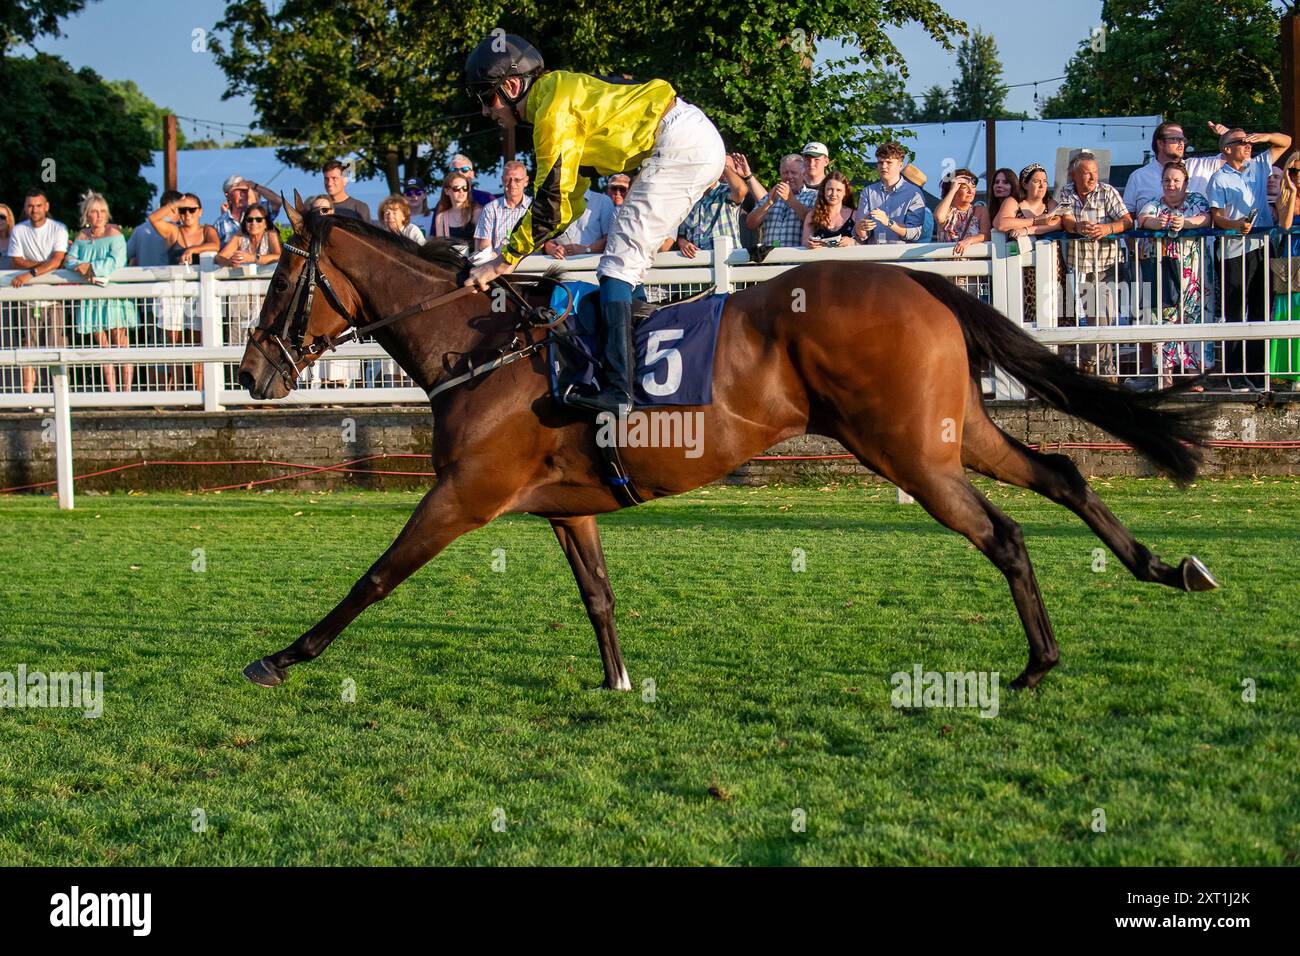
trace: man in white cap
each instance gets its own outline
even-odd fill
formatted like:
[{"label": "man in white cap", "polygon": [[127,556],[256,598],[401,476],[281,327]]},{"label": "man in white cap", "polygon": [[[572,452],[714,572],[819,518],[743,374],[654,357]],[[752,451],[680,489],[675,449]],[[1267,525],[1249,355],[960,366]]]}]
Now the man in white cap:
[{"label": "man in white cap", "polygon": [[231,174],[223,184],[223,192],[226,197],[226,202],[222,207],[222,212],[214,224],[222,246],[233,236],[240,233],[243,213],[249,205],[261,201],[267,210],[268,220],[268,228],[278,214],[281,204],[278,196],[271,189],[262,186],[237,174]]},{"label": "man in white cap", "polygon": [[828,149],[824,143],[814,141],[805,145],[802,151],[805,165],[804,188],[815,192],[819,190],[821,185],[825,178],[829,160]]}]

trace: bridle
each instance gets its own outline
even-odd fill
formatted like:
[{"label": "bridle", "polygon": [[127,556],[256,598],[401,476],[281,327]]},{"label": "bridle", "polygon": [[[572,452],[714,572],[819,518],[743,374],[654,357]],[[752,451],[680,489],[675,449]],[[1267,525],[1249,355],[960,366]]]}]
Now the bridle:
[{"label": "bridle", "polygon": [[[306,260],[283,316],[275,328],[266,331],[265,337],[278,350],[279,356],[267,351],[249,330],[249,341],[282,379],[287,388],[294,389],[298,378],[311,362],[356,337],[362,331],[369,333],[417,314],[435,309],[478,291],[473,286],[461,286],[451,292],[425,299],[397,313],[362,326],[356,317],[346,309],[329,279],[320,267],[320,258],[323,241],[319,234],[313,234],[306,250],[287,242],[282,246],[285,250]],[[522,346],[521,335],[527,327],[539,327],[548,332],[560,323],[574,310],[573,294],[566,289],[569,302],[564,312],[557,317],[553,309],[531,305],[503,276],[493,280],[518,307],[521,318],[511,344],[501,351],[501,355]],[[322,290],[330,307],[346,322],[347,328],[336,337],[317,335],[309,345],[304,345],[317,286]],[[559,280],[549,276],[538,276],[537,281],[550,281],[563,288]],[[478,374],[472,370],[469,378]]]}]

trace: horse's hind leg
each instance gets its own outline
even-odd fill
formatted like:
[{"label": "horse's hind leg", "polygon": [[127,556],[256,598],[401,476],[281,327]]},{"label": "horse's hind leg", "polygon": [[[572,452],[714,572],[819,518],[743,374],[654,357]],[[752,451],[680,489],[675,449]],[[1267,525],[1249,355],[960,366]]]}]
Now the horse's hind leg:
[{"label": "horse's hind leg", "polygon": [[317,657],[365,608],[383,599],[397,586],[458,537],[485,524],[505,508],[467,510],[464,500],[481,500],[492,497],[480,484],[470,490],[453,476],[444,477],[422,500],[398,536],[386,551],[354,585],[346,597],[318,623],[283,650],[254,662],[245,668],[244,674],[250,681],[265,686],[276,686],[284,681],[287,667]]},{"label": "horse's hind leg", "polygon": [[964,472],[919,476],[888,476],[942,524],[968,538],[1006,577],[1029,644],[1029,660],[1025,669],[1010,685],[1014,688],[1033,688],[1059,660],[1059,651],[1041,595],[1020,527],[968,482]]},{"label": "horse's hind leg", "polygon": [[865,464],[913,497],[925,510],[946,527],[967,537],[1006,577],[1029,644],[1029,661],[1024,671],[1010,684],[1014,688],[1032,688],[1059,660],[1059,651],[1019,525],[998,509],[969,482],[951,444],[934,445],[914,434],[909,438],[901,432],[902,443],[870,444],[857,434],[844,428],[835,436]]},{"label": "horse's hind leg", "polygon": [[614,621],[615,597],[609,581],[595,516],[552,518],[551,524],[570,564],[598,641],[605,675],[604,687],[613,690],[631,690],[631,685],[623,660]]},{"label": "horse's hind leg", "polygon": [[1032,490],[1070,509],[1083,520],[1139,580],[1160,583],[1180,590],[1202,591],[1217,588],[1217,582],[1199,559],[1193,556],[1185,557],[1177,568],[1168,565],[1135,538],[1097,495],[1067,456],[1037,452],[1003,432],[977,406],[967,421],[963,434],[963,460],[967,466],[997,480]]}]

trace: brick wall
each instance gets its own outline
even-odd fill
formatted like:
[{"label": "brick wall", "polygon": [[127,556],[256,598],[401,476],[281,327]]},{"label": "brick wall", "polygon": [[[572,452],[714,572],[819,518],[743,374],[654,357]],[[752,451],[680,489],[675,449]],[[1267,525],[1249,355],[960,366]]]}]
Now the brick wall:
[{"label": "brick wall", "polygon": [[[253,410],[220,412],[78,411],[73,414],[74,472],[82,474],[144,461],[208,461],[255,460],[253,465],[197,467],[183,464],[153,465],[80,481],[78,489],[178,488],[195,489],[282,475],[288,469],[260,462],[276,460],[320,467],[380,453],[428,454],[433,426],[428,411],[412,408],[261,408]],[[0,488],[54,479],[54,449],[50,414],[0,414]],[[1258,441],[1300,439],[1300,402],[1263,403],[1206,399],[1214,438]],[[993,418],[1012,435],[1029,442],[1101,442],[1114,440],[1092,427],[1035,401],[991,404]],[[1300,474],[1300,450],[1208,449],[1203,473],[1208,476]],[[728,480],[763,483],[798,477],[870,476],[852,459],[827,462],[749,462]],[[1087,475],[1149,475],[1152,470],[1132,453],[1065,449]],[[278,485],[312,490],[347,483],[369,486],[426,487],[430,479],[323,474]],[[771,453],[791,455],[844,454],[841,446],[827,439],[807,435],[781,444]],[[362,467],[408,471],[430,471],[428,459],[390,459]]]}]

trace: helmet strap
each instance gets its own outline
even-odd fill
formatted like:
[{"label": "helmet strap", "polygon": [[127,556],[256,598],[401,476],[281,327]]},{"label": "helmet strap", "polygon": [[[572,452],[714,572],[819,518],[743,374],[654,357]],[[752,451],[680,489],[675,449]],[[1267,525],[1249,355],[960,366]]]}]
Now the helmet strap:
[{"label": "helmet strap", "polygon": [[527,95],[535,78],[533,74],[525,74],[518,77],[521,81],[521,88],[519,93],[513,98],[504,93],[504,79],[497,89],[497,93],[506,105],[513,108]]}]

